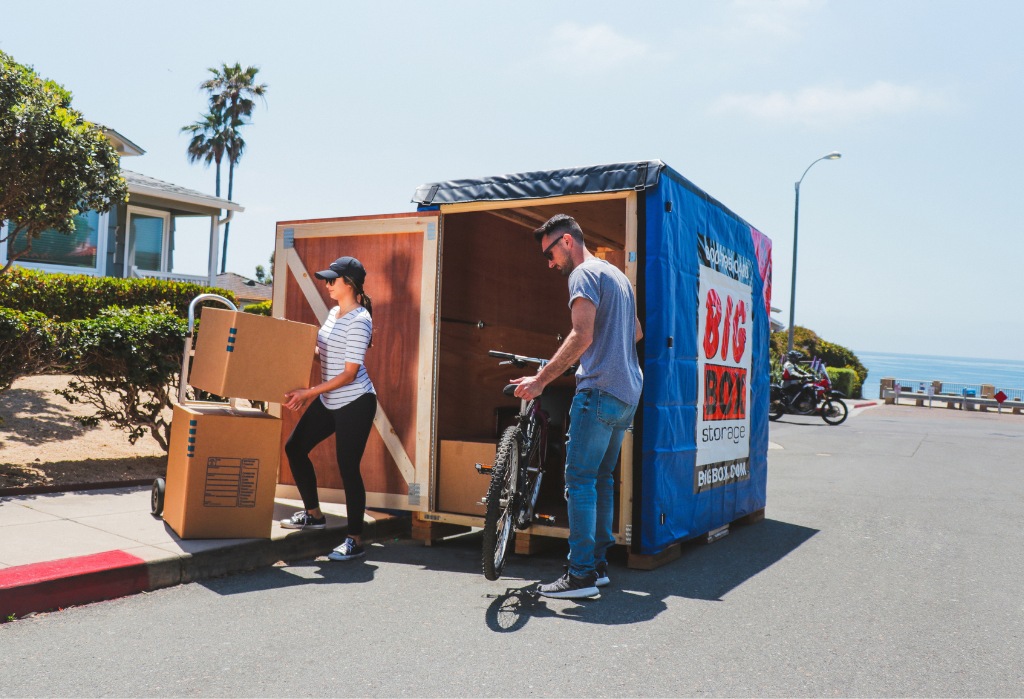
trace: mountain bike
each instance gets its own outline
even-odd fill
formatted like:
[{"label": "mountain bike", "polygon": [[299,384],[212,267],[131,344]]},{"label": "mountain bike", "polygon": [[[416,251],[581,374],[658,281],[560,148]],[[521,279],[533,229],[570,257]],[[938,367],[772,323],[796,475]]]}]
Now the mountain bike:
[{"label": "mountain bike", "polygon": [[[534,523],[555,525],[555,517],[534,512],[547,464],[549,416],[541,407],[539,398],[523,401],[515,423],[504,430],[498,445],[494,466],[476,465],[478,472],[490,476],[490,483],[483,501],[486,507],[484,519],[482,558],[483,573],[488,580],[498,580],[504,567],[509,546],[513,537],[513,529],[524,530]],[[542,369],[547,360],[491,350],[488,355],[503,360],[500,364],[524,368],[529,364],[537,364]],[[503,390],[504,395],[513,396],[516,384],[509,384]],[[571,366],[566,373],[574,372],[577,366]]]}]

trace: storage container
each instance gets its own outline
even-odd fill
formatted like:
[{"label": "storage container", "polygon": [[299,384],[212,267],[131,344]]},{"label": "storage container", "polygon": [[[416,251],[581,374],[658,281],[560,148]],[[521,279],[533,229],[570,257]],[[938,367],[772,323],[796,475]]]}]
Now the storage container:
[{"label": "storage container", "polygon": [[[485,487],[486,477],[475,474],[470,454],[460,468],[443,454],[447,442],[492,443],[520,403],[501,394],[504,384],[525,371],[500,365],[486,353],[490,349],[550,358],[571,329],[566,279],[548,267],[531,232],[554,214],[569,213],[580,223],[590,251],[622,268],[634,286],[644,338],[638,346],[645,386],[632,432],[626,435],[616,476],[615,541],[629,546],[631,566],[647,567],[667,559],[683,540],[721,532],[732,522],[763,517],[767,478],[771,240],[659,160],[426,184],[415,190],[416,212],[384,215],[285,221],[277,225],[273,316],[308,323],[321,324],[332,302],[313,274],[343,254],[359,258],[368,271],[364,288],[373,300],[374,337],[365,362],[378,394],[379,408],[362,466],[370,507],[414,511],[414,533],[428,539],[448,531],[443,525],[481,526],[483,516],[446,504],[454,477]],[[567,537],[562,471],[565,453],[555,448],[556,463],[549,473],[536,512],[553,517],[555,525],[534,525],[516,541],[522,551],[537,537]],[[575,388],[572,377],[551,384],[544,396],[557,446],[564,443],[565,416]],[[344,500],[331,439],[314,451],[323,500]],[[282,458],[280,497],[297,497],[286,461]],[[285,439],[298,417],[286,411],[282,416]]]}]

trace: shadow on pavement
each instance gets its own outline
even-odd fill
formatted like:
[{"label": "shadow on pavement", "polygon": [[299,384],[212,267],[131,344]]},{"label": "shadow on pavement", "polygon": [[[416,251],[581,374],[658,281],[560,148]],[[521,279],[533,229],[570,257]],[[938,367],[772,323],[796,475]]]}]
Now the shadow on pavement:
[{"label": "shadow on pavement", "polygon": [[[773,520],[765,520],[757,524],[736,529],[727,538],[709,546],[692,544],[685,547],[681,558],[653,571],[636,571],[613,566],[610,571],[612,584],[602,589],[600,598],[585,600],[551,600],[536,594],[537,583],[509,588],[489,605],[485,615],[486,624],[493,631],[505,633],[520,630],[530,618],[556,618],[605,625],[631,624],[652,619],[667,608],[665,600],[672,596],[705,601],[719,601],[732,590],[770,567],[815,535],[818,530]],[[549,565],[546,578],[555,578],[560,572]]]},{"label": "shadow on pavement", "polygon": [[[502,576],[508,586],[501,594],[489,594],[492,599],[485,612],[485,623],[492,631],[504,633],[520,630],[531,618],[550,618],[606,625],[630,624],[651,620],[667,608],[666,600],[671,597],[708,601],[721,601],[725,595],[781,560],[816,534],[819,530],[770,519],[736,528],[726,537],[709,546],[694,542],[684,545],[681,558],[649,572],[625,568],[626,552],[621,546],[612,550],[610,571],[611,585],[602,588],[600,598],[588,600],[562,600],[540,597],[536,591],[538,583],[551,581],[561,575],[568,544],[561,540],[549,552],[525,556],[510,556]],[[367,558],[342,565],[320,558],[308,558],[275,565],[256,576],[230,576],[198,582],[217,594],[227,595],[313,584],[344,584],[372,582],[379,563],[418,567],[424,570],[467,575],[461,584],[493,585],[482,578],[480,531],[448,538],[429,548],[408,539],[393,539],[369,545]]]},{"label": "shadow on pavement", "polygon": [[220,595],[229,595],[287,588],[300,585],[317,584],[351,584],[372,582],[378,567],[365,558],[341,564],[324,559],[310,560],[304,562],[288,564],[280,564],[261,570],[258,576],[244,576],[232,575],[220,578],[201,580],[195,582]]}]

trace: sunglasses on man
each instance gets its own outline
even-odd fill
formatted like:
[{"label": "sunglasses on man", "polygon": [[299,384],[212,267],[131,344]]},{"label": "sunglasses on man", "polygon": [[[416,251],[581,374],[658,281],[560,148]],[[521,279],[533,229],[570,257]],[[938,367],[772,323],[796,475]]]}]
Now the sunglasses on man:
[{"label": "sunglasses on man", "polygon": [[563,239],[566,234],[563,233],[554,240],[544,249],[542,253],[545,258],[549,261],[553,261],[553,256],[552,251],[555,246]]}]

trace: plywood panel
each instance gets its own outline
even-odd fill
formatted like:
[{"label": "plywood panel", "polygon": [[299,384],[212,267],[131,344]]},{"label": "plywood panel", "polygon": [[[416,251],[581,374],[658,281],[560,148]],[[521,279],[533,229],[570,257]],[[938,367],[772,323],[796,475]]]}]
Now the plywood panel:
[{"label": "plywood panel", "polygon": [[[317,227],[324,237],[304,237],[302,224],[296,224],[295,250],[310,274],[326,268],[338,257],[349,255],[360,259],[368,273],[364,288],[373,301],[374,338],[366,357],[366,366],[381,405],[410,459],[416,460],[416,409],[418,395],[417,368],[419,364],[420,306],[420,287],[423,265],[423,233],[419,232],[334,236],[321,224]],[[375,429],[368,442],[361,469],[367,489],[372,492],[408,493],[407,483]],[[312,455],[320,487],[341,489],[333,436],[316,448]],[[288,274],[287,285],[286,318],[304,317],[307,322],[317,322],[294,279]],[[283,411],[285,434],[289,434],[299,416]],[[328,306],[333,306],[323,282],[317,281],[317,290]],[[281,480],[285,483],[295,483],[283,457]]]}]

